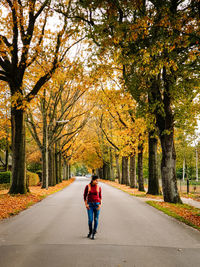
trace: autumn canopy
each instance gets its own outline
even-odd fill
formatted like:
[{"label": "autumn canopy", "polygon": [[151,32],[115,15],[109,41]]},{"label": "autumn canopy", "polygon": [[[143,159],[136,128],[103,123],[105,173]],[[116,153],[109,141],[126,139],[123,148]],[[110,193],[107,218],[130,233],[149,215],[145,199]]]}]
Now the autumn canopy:
[{"label": "autumn canopy", "polygon": [[[29,189],[29,181],[26,170],[37,163],[41,172],[41,187],[54,186],[77,172],[78,169],[85,168],[85,173],[95,171],[101,178],[111,180],[118,179],[119,183],[129,185],[133,188],[137,187],[141,191],[145,191],[144,178],[147,178],[148,192],[155,195],[162,193],[166,202],[181,203],[177,186],[178,168],[185,172],[182,162],[187,162],[186,145],[192,149],[195,141],[198,148],[198,138],[194,136],[200,109],[199,105],[200,27],[200,0],[170,0],[166,1],[146,0],[137,1],[129,0],[105,1],[75,0],[61,1],[45,0],[0,0],[0,112],[1,124],[0,149],[6,156],[2,163],[2,169],[13,171],[9,192],[11,194],[25,194]],[[12,161],[9,166],[9,156]]]}]

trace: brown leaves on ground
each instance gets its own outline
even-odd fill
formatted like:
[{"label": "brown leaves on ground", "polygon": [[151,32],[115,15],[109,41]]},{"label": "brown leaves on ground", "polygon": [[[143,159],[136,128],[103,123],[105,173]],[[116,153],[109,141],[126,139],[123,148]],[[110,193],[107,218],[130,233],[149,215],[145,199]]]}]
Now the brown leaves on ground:
[{"label": "brown leaves on ground", "polygon": [[200,230],[200,209],[184,204],[176,204],[164,202],[155,202],[157,203],[152,206],[159,208],[160,207],[165,213],[166,209],[168,212],[166,213],[192,226],[194,226]]},{"label": "brown leaves on ground", "polygon": [[1,190],[0,193],[0,219],[8,218],[9,217],[13,215],[17,214],[21,211],[27,208],[35,203],[40,201],[47,196],[56,192],[64,188],[70,184],[74,181],[74,178],[69,179],[71,180],[64,181],[61,183],[53,187],[49,187],[48,190],[44,189],[43,188],[42,190],[40,186],[31,186],[29,187],[30,191],[31,192],[24,195],[19,194],[17,195],[10,195],[8,194],[8,190]]},{"label": "brown leaves on ground", "polygon": [[116,179],[116,181],[102,180],[100,178],[100,182],[102,182],[117,188],[122,190],[123,191],[135,196],[141,197],[145,197],[155,199],[162,199],[164,198],[160,195],[154,195],[146,194],[146,192],[140,191],[136,188],[131,188],[130,186],[124,185],[118,183]]}]

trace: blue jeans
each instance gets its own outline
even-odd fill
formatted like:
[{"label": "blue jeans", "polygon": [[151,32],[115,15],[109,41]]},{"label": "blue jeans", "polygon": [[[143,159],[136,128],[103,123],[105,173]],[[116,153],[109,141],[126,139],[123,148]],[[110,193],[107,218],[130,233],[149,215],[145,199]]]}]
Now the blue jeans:
[{"label": "blue jeans", "polygon": [[97,210],[97,209],[100,204],[99,202],[95,203],[97,202],[89,202],[88,205],[89,205],[89,209],[87,209],[88,215],[88,223],[90,232],[92,231],[92,227],[93,219],[94,217],[94,228],[93,230],[95,234],[96,231],[98,226],[98,222],[100,211],[101,210]]}]

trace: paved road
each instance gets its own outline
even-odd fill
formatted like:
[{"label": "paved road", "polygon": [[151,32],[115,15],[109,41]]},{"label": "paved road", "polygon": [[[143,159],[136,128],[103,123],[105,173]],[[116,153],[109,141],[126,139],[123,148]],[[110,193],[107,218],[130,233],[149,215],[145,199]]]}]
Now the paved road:
[{"label": "paved road", "polygon": [[88,232],[87,221],[87,216],[82,197],[85,186],[89,179],[78,177],[75,182],[65,189],[49,197],[38,203],[29,209],[10,219],[4,221],[0,223],[0,267],[99,267],[171,267],[200,266],[200,233],[197,231],[171,218],[143,202],[119,190],[105,184],[101,184],[103,193],[103,204],[100,215],[100,223],[96,240],[92,240],[85,238]]}]

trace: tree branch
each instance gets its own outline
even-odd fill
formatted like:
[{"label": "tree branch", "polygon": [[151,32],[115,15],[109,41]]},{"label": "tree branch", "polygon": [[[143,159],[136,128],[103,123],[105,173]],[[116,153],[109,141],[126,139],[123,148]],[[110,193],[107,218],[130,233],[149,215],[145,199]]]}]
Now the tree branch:
[{"label": "tree branch", "polygon": [[0,40],[1,40],[5,43],[8,48],[10,48],[12,45],[7,39],[5,36],[1,35],[0,36]]}]

